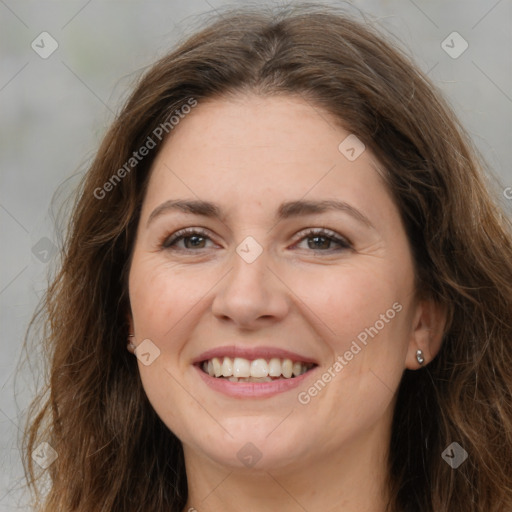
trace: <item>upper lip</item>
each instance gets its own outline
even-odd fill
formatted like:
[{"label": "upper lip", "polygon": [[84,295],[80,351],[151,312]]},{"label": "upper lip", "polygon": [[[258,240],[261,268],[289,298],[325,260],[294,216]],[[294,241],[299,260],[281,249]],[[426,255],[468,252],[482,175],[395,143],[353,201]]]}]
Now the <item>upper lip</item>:
[{"label": "upper lip", "polygon": [[215,357],[228,357],[233,358],[237,357],[250,360],[261,359],[268,360],[272,358],[286,359],[290,359],[295,362],[300,362],[318,364],[314,359],[291,351],[267,346],[255,347],[223,346],[207,350],[193,360],[193,364],[200,363],[211,359]]}]

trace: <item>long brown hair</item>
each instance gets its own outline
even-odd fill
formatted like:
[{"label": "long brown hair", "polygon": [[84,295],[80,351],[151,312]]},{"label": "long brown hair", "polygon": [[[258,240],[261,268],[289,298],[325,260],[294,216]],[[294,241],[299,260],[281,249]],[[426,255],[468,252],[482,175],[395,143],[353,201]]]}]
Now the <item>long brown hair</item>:
[{"label": "long brown hair", "polygon": [[[441,351],[429,365],[419,371],[405,371],[399,390],[393,425],[389,465],[392,512],[511,512],[512,500],[512,229],[491,195],[481,160],[453,113],[429,79],[375,29],[332,7],[305,5],[276,10],[237,10],[220,15],[147,71],[104,138],[95,159],[81,184],[62,251],[62,263],[34,319],[44,320],[43,344],[48,355],[49,383],[34,402],[26,429],[25,450],[27,478],[35,493],[37,511],[181,512],[188,495],[183,453],[180,442],[155,413],[143,391],[136,360],[126,349],[128,300],[126,279],[138,219],[151,165],[165,138],[105,193],[98,192],[171,114],[189,102],[245,91],[265,95],[298,95],[330,114],[365,143],[383,164],[384,175],[402,216],[415,260],[419,293],[447,306],[449,314]],[[35,466],[30,455],[40,441],[47,441],[59,456],[45,472]],[[468,452],[467,461],[453,470],[440,455],[454,441]],[[37,494],[40,475],[50,477],[45,495]]]}]

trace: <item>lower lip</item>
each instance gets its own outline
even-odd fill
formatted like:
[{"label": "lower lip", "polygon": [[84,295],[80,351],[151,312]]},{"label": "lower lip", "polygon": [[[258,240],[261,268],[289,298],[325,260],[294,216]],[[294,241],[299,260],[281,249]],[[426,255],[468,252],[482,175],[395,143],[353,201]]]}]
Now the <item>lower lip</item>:
[{"label": "lower lip", "polygon": [[237,398],[267,398],[294,389],[305,381],[314,371],[316,367],[297,377],[286,379],[285,378],[267,382],[256,383],[252,382],[232,382],[226,379],[213,377],[206,373],[198,366],[194,366],[203,380],[211,389],[229,396]]}]

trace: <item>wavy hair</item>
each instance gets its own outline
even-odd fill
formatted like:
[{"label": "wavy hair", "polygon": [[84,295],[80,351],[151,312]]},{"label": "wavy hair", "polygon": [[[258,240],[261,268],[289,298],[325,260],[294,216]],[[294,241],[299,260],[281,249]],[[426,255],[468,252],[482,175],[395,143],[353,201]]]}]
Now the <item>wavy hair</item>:
[{"label": "wavy hair", "polygon": [[[48,381],[32,404],[24,441],[26,475],[37,512],[181,512],[187,500],[187,485],[182,445],[156,414],[145,395],[135,358],[126,350],[128,305],[127,278],[135,232],[151,166],[165,138],[104,194],[98,192],[162,123],[193,98],[198,102],[245,91],[262,95],[297,95],[330,114],[365,143],[381,162],[385,179],[403,219],[415,263],[418,293],[445,305],[449,315],[440,352],[430,364],[417,371],[406,370],[400,383],[392,430],[389,461],[390,512],[511,512],[512,500],[512,229],[493,194],[483,161],[441,94],[406,54],[371,25],[327,6],[303,5],[271,10],[235,9],[216,17],[145,72],[104,138],[94,160],[80,185],[63,245],[61,263],[28,330],[26,342],[34,322],[42,322],[42,344],[47,355]],[[30,455],[40,441],[47,441],[59,455],[45,472],[35,466]],[[440,455],[455,440],[470,454],[467,460],[454,471]],[[39,489],[43,476],[49,477],[44,492]]]}]

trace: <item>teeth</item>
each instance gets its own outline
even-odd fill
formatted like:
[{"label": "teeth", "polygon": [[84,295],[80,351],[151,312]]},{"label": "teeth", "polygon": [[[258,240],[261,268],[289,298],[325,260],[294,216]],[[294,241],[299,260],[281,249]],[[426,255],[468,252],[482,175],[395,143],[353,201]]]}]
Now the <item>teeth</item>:
[{"label": "teeth", "polygon": [[220,361],[218,358],[214,358],[212,359],[213,369],[215,377],[220,377],[222,374],[222,369]]},{"label": "teeth", "polygon": [[222,371],[222,376],[225,377],[229,377],[233,375],[233,363],[232,359],[228,357],[224,357],[221,367]]},{"label": "teeth", "polygon": [[268,376],[259,378],[253,377],[252,376],[248,379],[246,380],[249,382],[272,382],[272,379],[269,377]]},{"label": "teeth", "polygon": [[281,367],[282,367],[281,371],[283,376],[286,378],[291,378],[292,376],[292,367],[293,369],[292,361],[289,359],[285,359],[282,363]]},{"label": "teeth", "polygon": [[280,359],[276,358],[272,358],[269,363],[269,375],[272,377],[280,377],[281,375],[281,363]]},{"label": "teeth", "polygon": [[258,378],[267,377],[269,372],[268,363],[263,359],[257,359],[253,360],[250,366],[250,373],[251,377],[256,377]]},{"label": "teeth", "polygon": [[260,377],[262,378],[254,377],[249,377],[245,378],[241,377],[240,378],[236,377],[228,377],[229,382],[272,382],[272,379],[269,377]]},{"label": "teeth", "polygon": [[243,358],[236,358],[232,359],[228,357],[220,358],[215,357],[210,360],[203,362],[202,369],[212,377],[225,378],[232,382],[270,382],[274,378],[284,377],[289,378],[300,376],[312,367],[311,364],[299,362],[286,359],[272,358],[268,361],[262,358],[256,359],[251,361]]},{"label": "teeth", "polygon": [[250,371],[250,362],[246,359],[239,358],[235,358],[233,364],[233,376],[238,377],[247,377],[251,376]]},{"label": "teeth", "polygon": [[230,377],[227,379],[231,382],[272,382],[272,379],[269,377],[257,378],[252,376],[247,378]]}]

